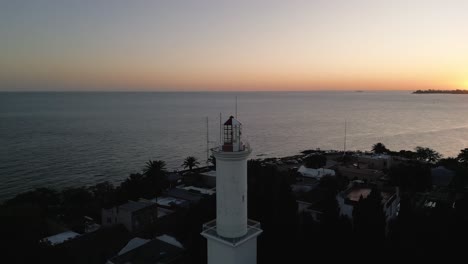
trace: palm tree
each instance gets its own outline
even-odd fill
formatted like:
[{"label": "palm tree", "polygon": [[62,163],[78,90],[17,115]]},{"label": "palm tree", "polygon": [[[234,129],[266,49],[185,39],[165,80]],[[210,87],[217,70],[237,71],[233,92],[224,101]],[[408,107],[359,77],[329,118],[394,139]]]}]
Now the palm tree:
[{"label": "palm tree", "polygon": [[197,167],[200,163],[198,162],[197,158],[196,158],[192,156],[188,156],[184,161],[182,165],[185,169],[186,168],[188,167],[190,172],[192,171],[193,167]]},{"label": "palm tree", "polygon": [[372,148],[372,151],[377,154],[383,154],[381,153],[389,152],[389,148],[388,150],[384,144],[379,142],[379,143],[374,144]]},{"label": "palm tree", "polygon": [[147,176],[155,173],[164,172],[165,174],[166,170],[166,167],[165,169],[166,164],[164,161],[160,160],[153,161],[149,160],[150,161],[146,162],[146,165],[144,169],[144,174]]},{"label": "palm tree", "polygon": [[159,195],[168,185],[167,172],[165,167],[166,163],[161,160],[151,161],[151,160],[146,163],[144,170],[145,181],[148,182],[148,185],[151,189],[147,195]]}]

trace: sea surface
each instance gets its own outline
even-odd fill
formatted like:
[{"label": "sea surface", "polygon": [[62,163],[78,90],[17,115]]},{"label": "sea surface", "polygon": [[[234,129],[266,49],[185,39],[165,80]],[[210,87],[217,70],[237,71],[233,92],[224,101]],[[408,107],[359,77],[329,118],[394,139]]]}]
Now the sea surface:
[{"label": "sea surface", "polygon": [[219,139],[219,116],[221,112],[223,121],[231,115],[235,115],[235,98],[238,98],[237,117],[243,124],[243,134],[253,149],[252,158],[294,155],[305,149],[344,149],[345,121],[347,125],[347,150],[369,150],[374,143],[381,142],[392,150],[411,149],[417,146],[431,147],[446,156],[456,156],[460,149],[468,147],[468,95],[434,94],[412,94],[408,91],[388,92],[336,92],[255,92],[233,93],[228,92],[130,93],[119,92],[103,93],[45,92],[41,93],[0,93],[0,201],[36,187],[51,187],[59,189],[70,186],[89,185],[105,181],[116,183],[123,181],[129,174],[141,171],[146,161],[160,159],[166,161],[168,169],[179,169],[185,157],[191,155],[197,157],[204,165],[207,149],[207,116],[209,121],[209,144],[212,148]]}]

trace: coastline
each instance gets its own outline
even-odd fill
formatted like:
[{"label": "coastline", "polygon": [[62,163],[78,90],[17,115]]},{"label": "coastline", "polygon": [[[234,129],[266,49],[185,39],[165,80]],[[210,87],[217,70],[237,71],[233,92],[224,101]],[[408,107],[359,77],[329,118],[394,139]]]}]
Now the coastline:
[{"label": "coastline", "polygon": [[429,89],[431,90],[418,90],[411,93],[414,94],[468,94],[468,90],[463,90],[459,89],[455,90],[435,90]]}]

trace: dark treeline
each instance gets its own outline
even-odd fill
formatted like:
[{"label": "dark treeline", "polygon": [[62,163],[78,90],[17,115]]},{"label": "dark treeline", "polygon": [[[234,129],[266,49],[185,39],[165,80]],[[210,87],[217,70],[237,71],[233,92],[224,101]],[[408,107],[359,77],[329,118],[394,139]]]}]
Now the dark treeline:
[{"label": "dark treeline", "polygon": [[431,89],[427,90],[419,90],[412,92],[415,94],[468,94],[468,90],[463,90],[459,89],[453,90],[438,90]]},{"label": "dark treeline", "polygon": [[[354,210],[352,219],[340,215],[336,195],[346,187],[349,180],[340,175],[323,177],[320,181],[318,187],[302,195],[306,202],[308,198],[321,197],[323,211],[319,221],[304,213],[299,213],[295,195],[290,188],[296,180],[296,173],[286,170],[280,170],[275,166],[268,166],[257,160],[249,160],[248,165],[248,217],[261,223],[263,232],[258,238],[258,263],[309,263],[316,259],[326,258],[332,260],[348,259],[352,256],[368,257],[379,256],[428,256],[439,255],[449,257],[463,252],[464,240],[468,234],[468,200],[466,195],[460,196],[454,204],[439,203],[431,210],[415,210],[414,198],[431,190],[431,168],[442,165],[456,172],[452,193],[462,194],[468,181],[468,149],[463,149],[456,158],[443,158],[431,149],[418,148],[414,151],[391,152],[382,144],[375,144],[374,153],[386,153],[407,157],[408,161],[389,170],[390,184],[401,187],[401,203],[399,216],[390,223],[387,231],[379,190],[373,190],[367,198],[361,198]],[[154,198],[170,186],[164,161],[149,161],[141,173],[132,174],[117,187],[107,182],[88,187],[67,188],[61,191],[43,188],[21,194],[3,203],[0,208],[0,229],[7,259],[16,259],[15,263],[45,262],[50,263],[104,263],[88,261],[74,261],[65,255],[57,260],[52,256],[58,252],[37,243],[42,238],[48,236],[55,222],[75,230],[80,231],[82,216],[89,216],[100,222],[101,209],[141,198]],[[186,263],[206,263],[206,241],[200,234],[203,224],[215,218],[216,203],[215,196],[206,196],[200,203],[176,212],[175,220],[156,232],[174,235],[186,248]],[[319,155],[305,161],[314,167],[321,167],[327,160]],[[186,159],[183,164],[191,170],[197,165],[196,160]],[[111,256],[102,255],[102,261]]]},{"label": "dark treeline", "polygon": [[[84,215],[93,218],[97,223],[101,223],[101,209],[110,207],[141,198],[155,198],[168,186],[167,173],[164,161],[149,161],[140,173],[131,174],[126,180],[116,187],[107,181],[88,187],[79,187],[67,188],[60,191],[48,188],[40,188],[24,193],[4,202],[0,207],[0,232],[2,236],[3,245],[7,245],[6,259],[14,259],[16,263],[29,263],[44,262],[49,263],[54,259],[51,252],[56,252],[39,243],[39,240],[53,233],[65,232],[63,225],[79,233],[84,232]],[[69,259],[56,259],[56,263],[74,263]],[[24,254],[25,250],[29,254]]]}]

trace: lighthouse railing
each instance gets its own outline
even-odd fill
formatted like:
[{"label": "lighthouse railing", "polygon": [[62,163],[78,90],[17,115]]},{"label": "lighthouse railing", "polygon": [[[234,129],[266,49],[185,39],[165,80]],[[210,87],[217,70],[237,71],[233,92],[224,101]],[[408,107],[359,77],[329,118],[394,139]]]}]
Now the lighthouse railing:
[{"label": "lighthouse railing", "polygon": [[259,232],[262,232],[260,222],[249,219],[247,221],[247,234],[244,235],[240,237],[232,238],[228,238],[218,235],[217,231],[216,230],[216,219],[213,220],[208,222],[202,225],[202,233],[209,235],[223,241],[233,245],[234,246],[244,241],[249,237],[253,235],[258,235]]}]

